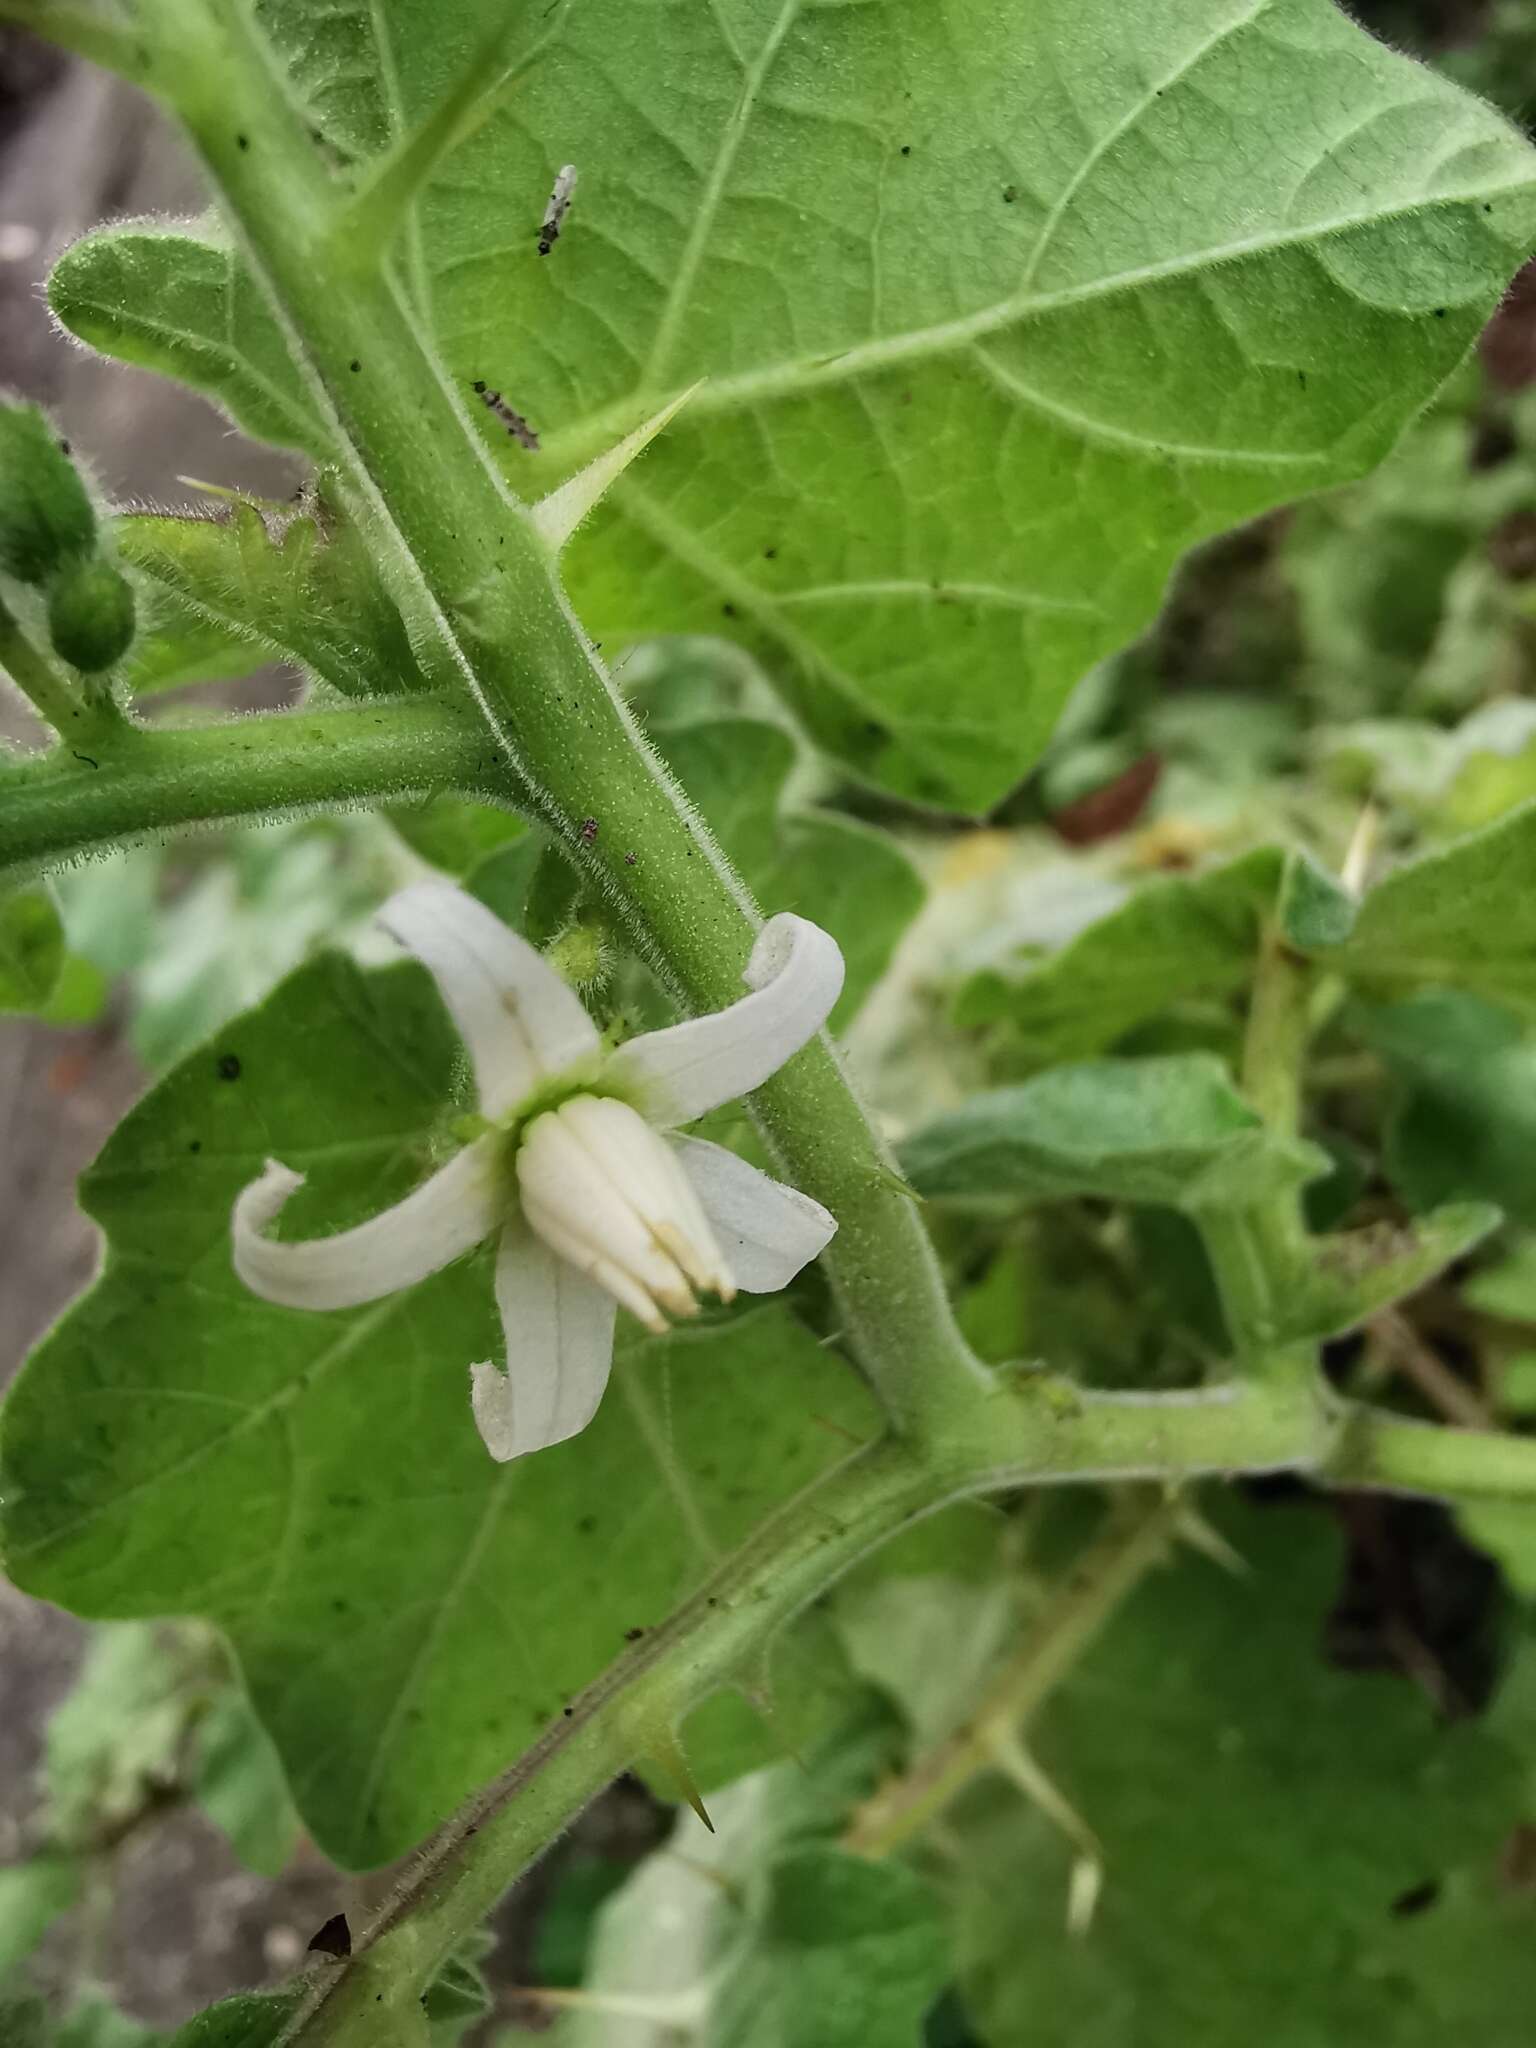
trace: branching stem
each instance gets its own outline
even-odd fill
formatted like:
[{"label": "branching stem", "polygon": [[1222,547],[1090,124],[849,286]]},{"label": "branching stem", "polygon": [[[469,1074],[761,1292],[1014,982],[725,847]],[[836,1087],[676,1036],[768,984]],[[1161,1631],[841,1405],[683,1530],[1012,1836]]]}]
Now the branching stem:
[{"label": "branching stem", "polygon": [[117,726],[108,745],[93,751],[89,727],[45,755],[26,757],[0,771],[0,874],[11,878],[147,836],[224,820],[421,797],[448,790],[485,795],[508,788],[496,750],[479,720],[462,707],[426,700],[331,711],[278,713],[188,728]]}]

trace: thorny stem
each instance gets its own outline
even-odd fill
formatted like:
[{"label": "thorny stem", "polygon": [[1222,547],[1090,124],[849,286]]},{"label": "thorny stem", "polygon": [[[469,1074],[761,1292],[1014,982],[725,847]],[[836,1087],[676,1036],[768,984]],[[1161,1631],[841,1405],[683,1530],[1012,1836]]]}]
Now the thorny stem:
[{"label": "thorny stem", "polygon": [[[248,11],[211,0],[144,0],[151,66],[145,75],[176,107],[217,184],[327,428],[342,491],[402,605],[436,649],[435,666],[451,677],[589,885],[605,896],[688,1012],[720,1008],[737,996],[759,915],[707,830],[643,740],[565,600],[556,557],[489,458],[464,393],[452,384],[379,248],[357,234],[339,185]],[[986,1377],[959,1335],[927,1235],[826,1040],[812,1043],[754,1094],[749,1106],[785,1176],[836,1214],[840,1230],[824,1259],[850,1347],[898,1429],[922,1433],[949,1402],[974,1393]]]},{"label": "thorny stem", "polygon": [[[454,1949],[509,1886],[613,1776],[654,1747],[665,1748],[678,1721],[740,1669],[761,1642],[900,1526],[955,1499],[1068,1480],[1139,1480],[1176,1484],[1203,1476],[1284,1470],[1394,1491],[1536,1499],[1536,1441],[1445,1431],[1358,1408],[1323,1416],[1307,1393],[1255,1382],[1225,1394],[1165,1399],[1101,1396],[1072,1407],[1004,1386],[977,1401],[970,1428],[939,1449],[891,1440],[861,1450],[778,1511],[669,1619],[594,1681],[537,1745],[462,1810],[418,1859],[345,1964],[316,1964],[305,1997],[281,2038],[285,2048],[372,2048],[382,2001],[396,2008],[415,2001]],[[1078,1609],[1062,1622],[1036,1673],[1047,1686],[1167,1538],[1157,1514],[1118,1555],[1102,1554]],[[1013,1704],[1032,1705],[1024,1679]]]},{"label": "thorny stem", "polygon": [[[618,1769],[666,1740],[687,1711],[737,1672],[777,1628],[904,1521],[960,1496],[1083,1479],[1185,1480],[1201,1474],[1291,1469],[1351,1485],[1536,1499],[1536,1442],[1427,1427],[1333,1406],[1315,1382],[1256,1370],[1243,1386],[1182,1398],[1080,1396],[1046,1379],[991,1383],[959,1339],[925,1234],[826,1043],[807,1049],[756,1095],[752,1108],[786,1175],[832,1208],[841,1227],[828,1260],[852,1350],[882,1396],[895,1430],[773,1516],[675,1615],[595,1682],[541,1742],[443,1831],[345,1965],[319,1965],[286,2042],[376,2048],[382,2016],[411,2012],[443,1962],[517,1874]],[[503,482],[386,262],[386,250],[348,227],[347,190],[323,159],[247,9],[222,0],[140,0],[132,68],[178,110],[225,200],[234,229],[301,369],[344,494],[386,577],[496,765],[490,793],[534,803],[593,889],[604,894],[687,1010],[730,1002],[757,927],[754,905],[637,731],[565,601],[554,556]],[[1277,980],[1255,1013],[1248,1083],[1266,1115],[1291,1124],[1300,1048],[1292,989]],[[100,838],[165,822],[127,819],[127,804]],[[1288,1079],[1278,1073],[1275,1050],[1296,1052]]]},{"label": "thorny stem", "polygon": [[1173,1496],[1138,1505],[1128,1516],[1111,1511],[1108,1525],[1079,1557],[1013,1657],[1002,1667],[963,1726],[877,1792],[858,1812],[843,1844],[850,1850],[874,1858],[888,1856],[922,1831],[979,1775],[1002,1764],[1017,1741],[1021,1728],[1079,1660],[1141,1578],[1162,1557],[1187,1508]]}]

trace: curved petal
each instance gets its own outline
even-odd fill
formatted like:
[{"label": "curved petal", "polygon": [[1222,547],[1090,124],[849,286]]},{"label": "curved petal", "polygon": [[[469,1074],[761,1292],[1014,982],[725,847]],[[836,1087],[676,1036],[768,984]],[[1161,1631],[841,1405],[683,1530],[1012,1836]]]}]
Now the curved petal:
[{"label": "curved petal", "polygon": [[714,1229],[738,1287],[748,1293],[777,1292],[823,1250],[837,1230],[836,1220],[821,1204],[797,1190],[776,1181],[726,1149],[701,1140],[682,1138],[673,1141],[682,1165]]},{"label": "curved petal", "polygon": [[476,1425],[493,1459],[503,1463],[574,1436],[592,1419],[606,1386],[612,1361],[615,1302],[604,1290],[548,1247],[516,1218],[504,1231],[496,1271],[496,1295],[506,1337],[507,1371],[487,1362],[472,1366],[472,1405]]},{"label": "curved petal", "polygon": [[232,1217],[233,1267],[245,1285],[264,1299],[288,1307],[323,1310],[357,1306],[415,1285],[490,1235],[501,1212],[494,1141],[483,1139],[466,1148],[396,1205],[361,1225],[321,1239],[279,1243],[263,1234],[304,1178],[274,1160],[237,1198]]},{"label": "curved petal", "polygon": [[379,923],[428,968],[469,1052],[474,1067],[482,1112],[493,1119],[504,1115],[543,1078],[595,1053],[600,1037],[577,996],[529,943],[512,931],[484,905],[448,883],[414,884],[390,899],[379,912]]},{"label": "curved petal", "polygon": [[640,1090],[650,1119],[664,1125],[683,1124],[755,1088],[806,1043],[824,1023],[842,989],[845,962],[835,941],[820,926],[785,912],[769,920],[760,933],[742,978],[752,992],[726,1009],[630,1040],[615,1053],[608,1070]]}]

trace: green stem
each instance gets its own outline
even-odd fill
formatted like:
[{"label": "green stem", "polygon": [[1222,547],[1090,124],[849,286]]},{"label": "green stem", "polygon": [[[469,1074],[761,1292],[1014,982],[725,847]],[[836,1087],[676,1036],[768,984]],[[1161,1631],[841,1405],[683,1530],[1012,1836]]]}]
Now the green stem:
[{"label": "green stem", "polygon": [[0,20],[15,23],[90,61],[130,76],[137,74],[139,54],[131,34],[82,9],[61,4],[61,0],[0,0]]},{"label": "green stem", "polygon": [[652,1748],[665,1749],[686,1710],[732,1675],[759,1644],[875,1544],[931,1505],[942,1484],[905,1445],[889,1442],[861,1451],[778,1512],[672,1618],[634,1647],[581,1695],[547,1736],[464,1809],[422,1856],[358,1944],[348,1965],[316,1972],[308,1997],[281,2038],[308,2048],[370,2048],[378,2041],[380,2010],[408,2010],[467,1933],[480,1924],[515,1877],[619,1771]]},{"label": "green stem", "polygon": [[[182,116],[227,204],[328,427],[343,488],[405,610],[434,638],[441,667],[452,674],[589,884],[605,896],[687,1012],[717,1009],[735,998],[757,927],[756,907],[662,765],[648,749],[563,597],[557,559],[494,468],[471,415],[376,252],[338,229],[345,203],[247,10],[205,0],[144,0],[155,38],[156,80]],[[848,1343],[899,1427],[920,1431],[985,1379],[957,1331],[929,1241],[825,1038],[808,1047],[757,1092],[749,1105],[783,1174],[837,1216],[840,1232],[825,1257]]]},{"label": "green stem", "polygon": [[1335,1485],[1416,1495],[1428,1498],[1500,1501],[1536,1506],[1536,1438],[1423,1423],[1376,1410],[1355,1407],[1344,1412],[1329,1452],[1320,1466],[1320,1474]]},{"label": "green stem", "polygon": [[45,722],[67,742],[95,734],[101,722],[101,712],[59,666],[35,646],[4,607],[0,605],[0,666]]},{"label": "green stem", "polygon": [[[1299,1273],[1308,1261],[1307,1237],[1299,1193],[1292,1188],[1243,1210],[1203,1212],[1197,1219],[1218,1286],[1240,1371],[1309,1379],[1315,1370],[1315,1354],[1309,1347],[1277,1345]],[[1310,1030],[1311,966],[1289,947],[1277,925],[1264,930],[1252,988],[1242,1064],[1242,1088],[1249,1101],[1277,1135],[1294,1139],[1300,1129],[1304,1062]]]},{"label": "green stem", "polygon": [[[1008,1492],[1031,1483],[1138,1479],[1177,1484],[1208,1475],[1294,1471],[1353,1485],[1536,1501],[1536,1441],[1441,1430],[1358,1408],[1326,1412],[1305,1390],[1256,1383],[1185,1397],[1072,1396],[1046,1382],[999,1387],[976,1403],[968,1427],[936,1447],[891,1440],[862,1450],[779,1510],[673,1617],[617,1661],[539,1744],[460,1812],[412,1868],[344,1966],[318,1965],[307,1997],[282,2038],[286,2048],[372,2048],[382,2009],[407,2010],[511,1883],[611,1778],[647,1751],[664,1749],[687,1712],[746,1665],[764,1640],[903,1524],[960,1497]],[[1028,1708],[1147,1564],[1166,1532],[1157,1517],[1122,1538],[1114,1531],[1055,1631],[1010,1696],[1010,1710]]]},{"label": "green stem", "polygon": [[1308,962],[1292,950],[1277,927],[1270,925],[1264,931],[1252,989],[1243,1056],[1242,1087],[1252,1105],[1276,1133],[1294,1137],[1300,1126],[1302,1074],[1310,1027],[1310,1002],[1315,973]]},{"label": "green stem", "polygon": [[887,1856],[921,1833],[974,1779],[991,1768],[1017,1739],[1021,1727],[1066,1676],[1148,1570],[1163,1556],[1185,1510],[1178,1498],[1162,1498],[1125,1517],[1111,1510],[1107,1526],[1077,1559],[1017,1653],[1004,1664],[961,1729],[916,1760],[900,1777],[880,1789],[856,1817],[843,1846],[874,1859]]},{"label": "green stem", "polygon": [[0,874],[19,874],[150,834],[232,818],[425,796],[444,790],[479,791],[501,771],[481,722],[455,705],[420,700],[332,711],[279,713],[188,728],[119,728],[109,749],[93,755],[83,739],[0,770]]}]

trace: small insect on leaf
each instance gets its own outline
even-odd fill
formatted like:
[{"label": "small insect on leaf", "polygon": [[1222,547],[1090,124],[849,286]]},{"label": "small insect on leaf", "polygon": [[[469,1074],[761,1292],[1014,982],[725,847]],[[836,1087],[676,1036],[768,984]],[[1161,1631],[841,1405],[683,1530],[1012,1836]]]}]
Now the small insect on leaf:
[{"label": "small insect on leaf", "polygon": [[485,381],[476,379],[472,385],[473,390],[520,444],[531,452],[538,452],[540,445],[539,436],[526,419],[507,403],[500,392],[490,388]]},{"label": "small insect on leaf", "polygon": [[546,209],[540,233],[538,252],[540,256],[547,256],[560,236],[563,224],[572,202],[579,174],[575,165],[567,164],[559,169]]}]

